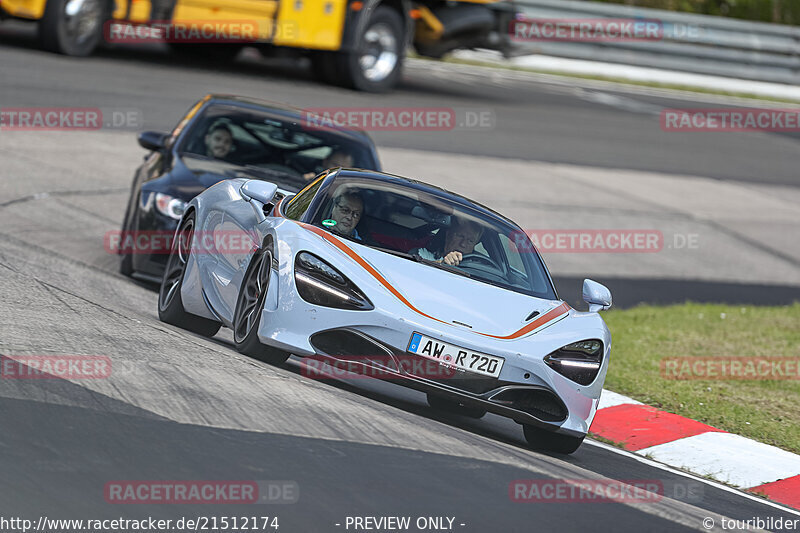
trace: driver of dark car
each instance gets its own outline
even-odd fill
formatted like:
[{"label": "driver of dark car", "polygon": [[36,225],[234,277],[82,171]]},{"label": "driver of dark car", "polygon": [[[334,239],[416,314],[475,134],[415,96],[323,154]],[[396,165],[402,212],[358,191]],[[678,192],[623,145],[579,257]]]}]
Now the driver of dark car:
[{"label": "driver of dark car", "polygon": [[225,159],[231,153],[233,146],[233,135],[231,129],[227,126],[223,124],[218,124],[211,127],[204,138],[206,150],[206,156],[218,159]]},{"label": "driver of dark car", "polygon": [[322,160],[320,165],[316,168],[314,172],[309,172],[303,175],[304,179],[309,180],[313,178],[321,172],[330,168],[341,167],[353,167],[353,155],[340,149],[334,149],[329,155]]},{"label": "driver of dark car", "polygon": [[459,265],[465,255],[473,253],[475,247],[481,239],[483,231],[481,224],[471,221],[454,217],[450,226],[445,232],[443,242],[438,246],[433,245],[437,239],[431,244],[434,250],[426,248],[417,248],[410,251],[411,255],[418,255],[424,259],[440,262],[453,266]]}]

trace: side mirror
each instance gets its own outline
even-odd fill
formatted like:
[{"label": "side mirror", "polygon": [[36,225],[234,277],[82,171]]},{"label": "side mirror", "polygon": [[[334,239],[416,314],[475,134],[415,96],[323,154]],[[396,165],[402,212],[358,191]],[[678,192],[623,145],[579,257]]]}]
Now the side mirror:
[{"label": "side mirror", "polygon": [[583,283],[582,296],[585,302],[589,304],[589,312],[596,312],[609,309],[612,305],[612,296],[610,290],[605,286],[590,279],[585,279]]},{"label": "side mirror", "polygon": [[251,200],[255,200],[266,206],[272,204],[278,188],[276,184],[258,180],[247,180],[242,186],[240,190],[243,197],[249,201]]},{"label": "side mirror", "polygon": [[167,140],[169,138],[169,134],[165,133],[150,131],[146,131],[138,134],[138,142],[140,146],[148,150],[155,151],[159,151],[165,149]]}]

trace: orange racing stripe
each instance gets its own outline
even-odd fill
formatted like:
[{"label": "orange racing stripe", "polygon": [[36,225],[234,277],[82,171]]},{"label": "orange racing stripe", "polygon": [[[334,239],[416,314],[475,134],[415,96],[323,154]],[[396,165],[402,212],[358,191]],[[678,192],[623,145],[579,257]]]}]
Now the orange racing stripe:
[{"label": "orange racing stripe", "polygon": [[[315,226],[300,222],[296,222],[303,227],[322,237],[348,256],[363,268],[405,305],[415,312],[429,319],[445,324],[452,325],[448,322],[432,316],[418,309],[410,302],[372,266],[339,239],[328,232]],[[532,322],[511,334],[503,336],[489,334],[475,331],[479,335],[502,340],[511,340],[516,339],[559,319],[563,318],[572,309],[565,301],[562,304],[542,315]]]}]

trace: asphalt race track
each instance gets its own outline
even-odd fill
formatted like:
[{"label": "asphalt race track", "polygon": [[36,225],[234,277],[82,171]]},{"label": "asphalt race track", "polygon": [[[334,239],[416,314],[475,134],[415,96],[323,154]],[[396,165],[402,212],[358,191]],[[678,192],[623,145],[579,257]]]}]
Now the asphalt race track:
[{"label": "asphalt race track", "polygon": [[[26,153],[40,162],[39,170],[63,169],[64,163],[49,146],[56,145],[72,154],[89,149],[109,150],[102,163],[107,175],[92,187],[126,188],[141,154],[130,134],[144,129],[170,130],[190,104],[210,92],[241,94],[304,107],[327,108],[372,107],[453,108],[461,124],[469,114],[489,113],[490,127],[459,127],[452,131],[373,131],[387,171],[420,177],[474,198],[511,217],[527,230],[603,228],[656,229],[664,235],[660,253],[616,254],[544,253],[563,299],[578,305],[581,282],[585,277],[599,278],[612,289],[617,306],[692,300],[746,304],[785,304],[800,299],[800,248],[795,237],[800,228],[797,133],[673,133],[660,130],[659,115],[662,109],[754,106],[753,102],[649,89],[620,89],[617,85],[504,72],[412,60],[401,88],[389,97],[361,94],[311,83],[308,71],[289,60],[258,60],[243,53],[237,64],[180,64],[159,45],[107,48],[89,60],[69,59],[38,51],[30,27],[6,21],[0,29],[3,74],[0,85],[3,106],[92,106],[109,113],[133,111],[138,120],[127,129],[107,128],[98,134],[47,134],[33,140],[22,131],[3,136],[0,150]],[[29,194],[63,190],[61,179],[38,188],[27,182],[1,185],[11,201]],[[91,158],[84,165],[97,166],[99,158]]]},{"label": "asphalt race track", "polygon": [[[658,129],[658,109],[709,106],[708,102],[559,83],[522,75],[488,76],[472,69],[413,62],[399,91],[389,97],[367,96],[313,84],[304,71],[284,62],[243,61],[226,66],[177,65],[158,48],[105,50],[96,57],[76,61],[37,51],[28,28],[0,26],[0,107],[74,106],[137,110],[144,121],[138,128],[92,132],[0,132],[0,353],[23,355],[106,355],[112,361],[109,379],[64,381],[51,379],[0,379],[0,516],[64,518],[278,516],[281,532],[344,531],[347,516],[452,517],[454,531],[704,531],[703,519],[798,518],[797,513],[713,483],[668,470],[600,443],[587,441],[572,457],[549,456],[526,449],[520,426],[491,414],[479,421],[432,412],[421,394],[371,379],[317,380],[303,376],[299,359],[279,369],[237,354],[225,332],[210,340],[160,323],[153,288],[118,275],[118,258],[103,249],[103,234],[119,227],[134,168],[143,155],[131,130],[171,128],[187,107],[208,92],[239,93],[302,106],[444,106],[493,112],[492,131],[375,132],[386,170],[411,174],[469,195],[515,218],[524,228],[656,227],[665,235],[665,249],[655,254],[545,254],[564,298],[574,303],[584,274],[607,283],[624,306],[643,301],[721,300],[744,303],[781,303],[800,298],[797,136],[772,134],[670,136]],[[283,481],[300,489],[296,503],[249,505],[120,505],[105,502],[104,486],[119,480],[191,480]],[[522,479],[606,480],[659,481],[665,495],[653,502],[599,503],[518,503],[509,498],[509,483]],[[699,248],[667,247],[690,233],[699,235]]]}]

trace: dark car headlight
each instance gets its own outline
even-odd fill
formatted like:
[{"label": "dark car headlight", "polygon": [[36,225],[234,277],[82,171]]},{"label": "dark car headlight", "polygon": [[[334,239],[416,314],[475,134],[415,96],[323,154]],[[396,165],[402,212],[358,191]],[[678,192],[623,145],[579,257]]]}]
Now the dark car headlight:
[{"label": "dark car headlight", "polygon": [[590,339],[577,342],[567,345],[545,356],[544,362],[557,372],[571,380],[583,385],[590,385],[596,377],[602,364],[604,346],[602,341],[595,339]]},{"label": "dark car headlight", "polygon": [[307,252],[301,252],[296,256],[295,265],[295,281],[299,295],[307,302],[318,305],[343,309],[358,310],[371,310],[375,308],[369,300],[353,283],[337,270],[319,257]]},{"label": "dark car headlight", "polygon": [[184,201],[162,193],[155,193],[155,205],[158,211],[166,216],[179,221],[182,217],[185,211],[187,203]]}]

